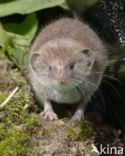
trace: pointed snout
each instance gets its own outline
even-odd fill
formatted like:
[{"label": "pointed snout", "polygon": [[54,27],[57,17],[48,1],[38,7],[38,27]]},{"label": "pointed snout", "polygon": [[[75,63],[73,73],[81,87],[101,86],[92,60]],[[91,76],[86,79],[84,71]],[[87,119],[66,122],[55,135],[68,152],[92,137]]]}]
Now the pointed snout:
[{"label": "pointed snout", "polygon": [[64,80],[58,80],[58,81],[60,85],[63,85],[67,82]]},{"label": "pointed snout", "polygon": [[64,85],[66,82],[64,78],[66,73],[65,72],[63,67],[61,66],[59,67],[58,68],[58,82],[60,85]]}]

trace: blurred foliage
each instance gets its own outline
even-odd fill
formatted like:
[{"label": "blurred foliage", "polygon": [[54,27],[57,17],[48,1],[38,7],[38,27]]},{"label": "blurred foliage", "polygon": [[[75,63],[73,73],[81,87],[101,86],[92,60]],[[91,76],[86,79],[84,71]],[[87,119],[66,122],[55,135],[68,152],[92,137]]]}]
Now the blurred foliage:
[{"label": "blurred foliage", "polygon": [[[93,23],[93,27],[94,25],[97,29],[100,35],[115,46],[117,45],[125,50],[125,37],[124,39],[125,33],[125,10],[125,1],[123,0],[100,0],[99,2],[94,5],[86,12],[86,16],[89,21]],[[120,51],[119,52],[120,54]]]},{"label": "blurred foliage", "polygon": [[84,0],[76,0],[78,1],[74,0],[66,0],[66,1],[68,5],[75,14],[75,15],[80,16],[81,16],[82,13],[87,9],[95,4],[98,0],[86,0],[88,1]]},{"label": "blurred foliage", "polygon": [[[32,0],[27,0],[29,1],[21,0],[16,0],[14,1],[10,0],[7,1],[0,1],[0,17],[3,17],[14,14],[26,14],[23,18],[25,18],[21,21],[16,22],[14,21],[12,16],[9,16],[10,21],[14,23],[11,23],[6,20],[7,19],[2,18],[2,20],[5,22],[1,23],[0,24],[0,53],[6,53],[13,62],[22,70],[24,69],[25,65],[26,56],[30,45],[38,29],[38,20],[35,11],[41,10],[47,8],[53,7],[58,5],[62,5],[64,2],[64,0],[36,0],[38,1]],[[19,16],[17,15],[16,20],[17,20]]]},{"label": "blurred foliage", "polygon": [[4,3],[0,4],[0,17],[1,17],[17,13],[22,14],[26,14],[34,12],[40,10],[47,8],[53,7],[61,4],[65,1],[63,0],[17,0],[13,1],[11,0],[6,3]]}]

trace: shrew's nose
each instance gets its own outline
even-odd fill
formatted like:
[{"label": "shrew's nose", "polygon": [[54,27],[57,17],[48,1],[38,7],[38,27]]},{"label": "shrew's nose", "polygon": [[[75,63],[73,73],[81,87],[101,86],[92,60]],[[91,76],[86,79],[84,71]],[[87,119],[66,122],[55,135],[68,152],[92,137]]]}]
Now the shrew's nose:
[{"label": "shrew's nose", "polygon": [[59,82],[62,86],[63,85],[66,83],[65,80],[59,80]]}]

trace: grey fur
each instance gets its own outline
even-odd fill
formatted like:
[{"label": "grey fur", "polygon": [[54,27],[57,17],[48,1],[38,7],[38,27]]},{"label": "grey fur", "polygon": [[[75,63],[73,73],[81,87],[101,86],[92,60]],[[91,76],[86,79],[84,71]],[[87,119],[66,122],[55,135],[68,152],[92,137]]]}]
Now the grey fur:
[{"label": "grey fur", "polygon": [[[37,96],[39,97],[41,105],[45,106],[44,107],[44,115],[45,119],[53,120],[58,118],[54,112],[51,105],[51,100],[52,100],[58,103],[66,103],[68,104],[79,103],[78,107],[72,119],[75,120],[80,120],[84,119],[84,110],[86,105],[95,91],[97,90],[99,85],[102,78],[103,73],[107,64],[107,55],[106,50],[102,42],[97,35],[89,26],[77,20],[67,18],[63,18],[59,20],[52,23],[47,26],[39,33],[34,42],[31,48],[28,63],[28,71],[32,86]],[[66,81],[66,84],[62,85],[58,83],[61,82]]]}]

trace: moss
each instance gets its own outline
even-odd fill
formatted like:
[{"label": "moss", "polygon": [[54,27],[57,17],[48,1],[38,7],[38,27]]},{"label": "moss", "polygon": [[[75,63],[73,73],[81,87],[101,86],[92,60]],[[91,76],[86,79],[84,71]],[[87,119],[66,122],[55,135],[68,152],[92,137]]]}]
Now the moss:
[{"label": "moss", "polygon": [[23,156],[30,152],[31,150],[28,145],[29,140],[30,138],[29,134],[28,134],[25,132],[21,132],[19,131],[14,128],[7,128],[6,125],[1,125],[0,128],[1,135],[0,136],[0,156],[12,156],[10,155],[15,156],[20,155],[20,156],[24,155]]},{"label": "moss", "polygon": [[49,129],[45,128],[43,128],[43,136],[51,138],[49,137],[51,137],[51,133],[50,133]]},{"label": "moss", "polygon": [[6,106],[4,110],[4,111],[6,115],[4,119],[1,124],[0,129],[0,155],[2,156],[14,155],[12,156],[21,155],[25,155],[30,152],[31,148],[32,144],[31,146],[30,140],[35,133],[35,129],[33,128],[37,125],[35,119],[36,118],[31,117],[27,110],[23,108],[25,107],[24,106],[28,101],[27,96],[22,96],[23,94],[21,90],[16,96],[12,98],[12,99]]},{"label": "moss", "polygon": [[79,139],[80,141],[88,139],[90,139],[94,136],[93,132],[94,133],[92,128],[92,124],[90,122],[86,121],[82,121],[80,124],[81,131],[80,131],[79,135]]},{"label": "moss", "polygon": [[87,121],[83,121],[81,122],[80,122],[78,126],[69,128],[67,128],[67,133],[66,131],[67,136],[67,140],[70,141],[84,141],[88,139],[91,139],[93,136],[93,132],[91,123]]},{"label": "moss", "polygon": [[[0,156],[15,156],[19,155],[20,156],[24,156],[30,153],[31,152],[32,154],[32,147],[34,143],[32,139],[36,134],[36,128],[39,126],[35,118],[36,117],[31,116],[28,109],[25,108],[26,105],[30,107],[33,104],[32,99],[32,95],[29,90],[29,86],[27,86],[25,81],[17,71],[18,70],[14,70],[8,73],[1,73],[0,84],[1,88],[0,89],[0,103],[1,103],[5,100],[12,90],[13,89],[17,86],[19,86],[19,90],[11,99],[6,105],[4,109],[1,111],[5,113],[5,114],[4,118],[0,122]],[[6,76],[6,81],[5,79]]]},{"label": "moss", "polygon": [[78,135],[76,131],[74,130],[76,129],[71,128],[67,128],[67,133],[66,131],[67,135],[67,139],[68,141],[77,140],[78,139]]},{"label": "moss", "polygon": [[7,96],[7,92],[3,91],[5,92],[0,92],[0,103],[2,103]]}]

